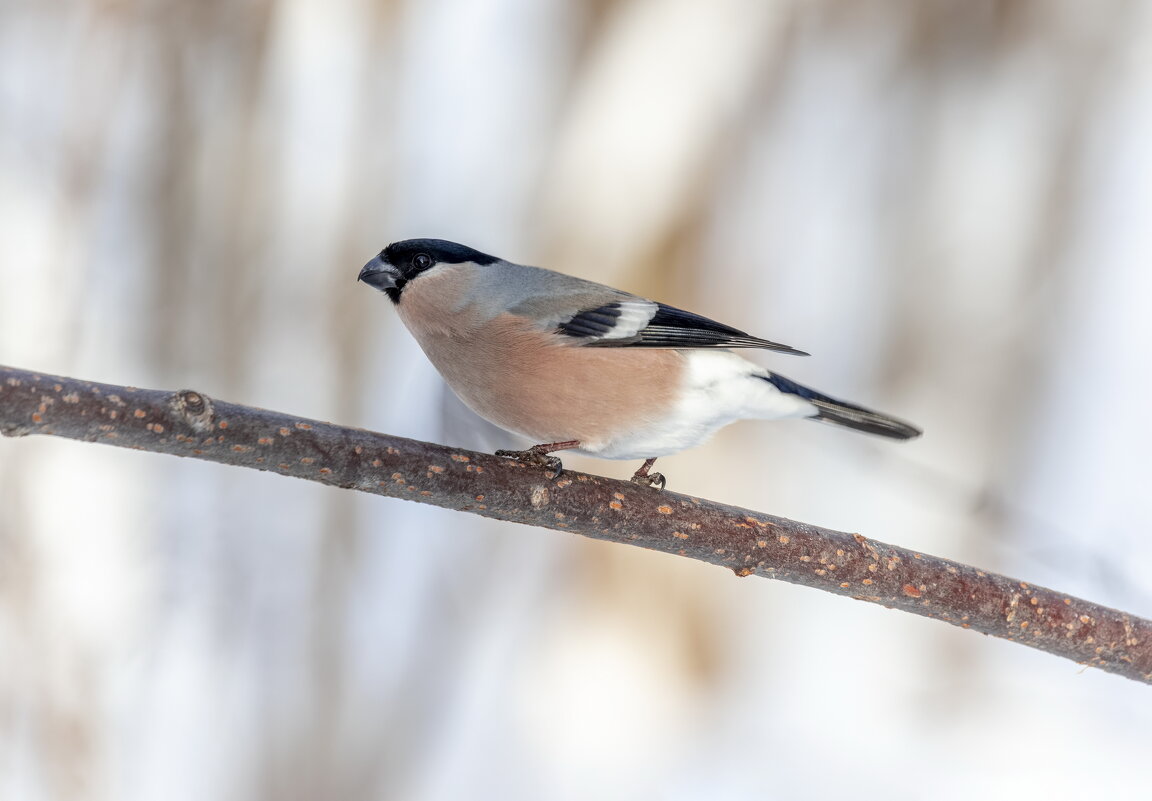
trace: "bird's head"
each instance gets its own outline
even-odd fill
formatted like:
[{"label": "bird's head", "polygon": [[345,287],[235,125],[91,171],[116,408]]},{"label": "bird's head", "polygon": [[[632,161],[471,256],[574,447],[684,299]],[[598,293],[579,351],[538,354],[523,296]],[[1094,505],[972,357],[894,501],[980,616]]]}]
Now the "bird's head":
[{"label": "bird's head", "polygon": [[406,286],[426,275],[433,273],[442,265],[470,262],[480,265],[492,264],[498,259],[466,246],[445,240],[433,239],[411,239],[391,243],[361,269],[358,279],[386,293],[394,303],[399,303]]}]

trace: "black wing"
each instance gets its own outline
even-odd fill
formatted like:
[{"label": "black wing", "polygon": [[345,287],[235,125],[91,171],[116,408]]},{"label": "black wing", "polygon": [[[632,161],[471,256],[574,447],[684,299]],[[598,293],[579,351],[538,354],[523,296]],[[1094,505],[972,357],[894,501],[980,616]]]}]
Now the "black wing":
[{"label": "black wing", "polygon": [[699,315],[659,303],[638,299],[611,303],[581,311],[557,327],[558,333],[580,340],[579,345],[601,347],[700,348],[760,348],[797,355],[809,355],[789,346],[754,337],[740,330]]}]

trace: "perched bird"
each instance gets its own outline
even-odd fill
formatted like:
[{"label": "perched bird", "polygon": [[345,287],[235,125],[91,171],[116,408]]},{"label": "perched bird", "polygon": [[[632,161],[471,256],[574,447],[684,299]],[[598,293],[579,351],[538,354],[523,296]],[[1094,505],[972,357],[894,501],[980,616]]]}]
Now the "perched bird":
[{"label": "perched bird", "polygon": [[645,459],[631,480],[663,489],[664,476],[650,471],[656,459],[701,444],[721,427],[740,419],[809,418],[899,440],[919,436],[919,429],[891,417],[821,394],[743,359],[729,348],[757,348],[797,355],[808,355],[786,345],[764,340],[702,316],[603,285],[540,268],[510,263],[459,244],[437,239],[414,239],[391,243],[361,269],[358,279],[385,292],[424,352],[459,398],[483,418],[539,444],[525,451],[497,451],[559,473],[561,466],[553,451],[572,450],[607,459]]}]

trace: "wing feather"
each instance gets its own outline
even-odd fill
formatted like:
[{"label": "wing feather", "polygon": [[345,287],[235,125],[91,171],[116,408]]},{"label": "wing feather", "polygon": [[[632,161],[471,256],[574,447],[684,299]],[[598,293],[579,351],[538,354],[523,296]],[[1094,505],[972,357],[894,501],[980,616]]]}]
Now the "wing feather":
[{"label": "wing feather", "polygon": [[759,348],[797,355],[809,355],[792,347],[752,336],[743,331],[696,314],[663,304],[637,298],[618,301],[582,310],[557,326],[557,332],[578,340],[580,346],[599,347],[700,348]]}]

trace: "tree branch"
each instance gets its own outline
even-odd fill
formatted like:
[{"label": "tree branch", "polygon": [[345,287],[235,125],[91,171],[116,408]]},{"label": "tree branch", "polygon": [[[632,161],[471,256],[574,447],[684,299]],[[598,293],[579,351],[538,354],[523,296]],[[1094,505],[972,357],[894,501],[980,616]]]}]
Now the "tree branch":
[{"label": "tree branch", "polygon": [[46,434],[265,470],[323,483],[680,555],[732,569],[737,575],[775,578],[933,618],[1000,637],[1143,682],[1152,683],[1152,622],[1045,588],[866,538],[669,492],[660,492],[627,482],[568,471],[552,481],[541,471],[511,460],[219,401],[189,389],[173,393],[93,383],[0,366],[0,432],[8,436]]}]

